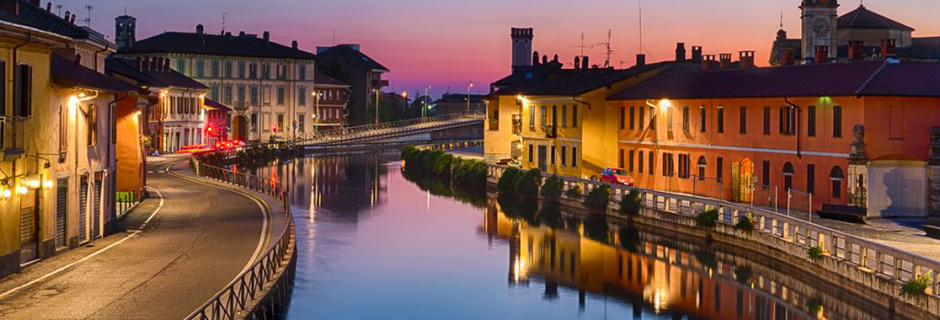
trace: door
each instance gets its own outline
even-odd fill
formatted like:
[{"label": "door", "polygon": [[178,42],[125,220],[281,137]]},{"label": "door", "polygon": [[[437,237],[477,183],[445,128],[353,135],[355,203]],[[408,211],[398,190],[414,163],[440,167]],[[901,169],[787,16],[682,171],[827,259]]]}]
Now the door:
[{"label": "door", "polygon": [[547,170],[547,147],[545,146],[538,146],[538,167],[542,172],[546,172]]},{"label": "door", "polygon": [[740,203],[751,203],[752,191],[754,179],[754,165],[752,161],[746,158],[732,163],[732,201]]},{"label": "door", "polygon": [[79,238],[80,243],[87,242],[88,238],[87,204],[88,192],[88,180],[87,176],[83,176],[80,180],[79,191],[79,215],[78,219],[79,227]]},{"label": "door", "polygon": [[66,221],[68,208],[67,206],[68,200],[68,178],[57,179],[56,199],[55,232],[55,244],[57,248],[62,248],[67,245],[66,236]]},{"label": "door", "polygon": [[20,231],[21,253],[21,263],[29,262],[38,259],[38,238],[37,211],[35,206],[29,206],[31,207],[21,209],[20,216]]},{"label": "door", "polygon": [[234,129],[233,131],[234,135],[234,139],[243,141],[247,141],[247,121],[245,116],[236,116],[233,122]]},{"label": "door", "polygon": [[92,213],[93,217],[92,222],[92,234],[91,238],[95,239],[101,236],[101,218],[102,214],[101,207],[101,203],[102,189],[103,185],[100,173],[94,184],[93,196]]}]

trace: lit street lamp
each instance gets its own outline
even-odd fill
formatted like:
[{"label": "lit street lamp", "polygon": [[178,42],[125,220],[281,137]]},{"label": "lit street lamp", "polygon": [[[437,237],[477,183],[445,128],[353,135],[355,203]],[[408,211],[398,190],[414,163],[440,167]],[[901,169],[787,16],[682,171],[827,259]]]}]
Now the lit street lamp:
[{"label": "lit street lamp", "polygon": [[373,89],[373,90],[375,93],[375,124],[378,124],[379,122],[379,89]]},{"label": "lit street lamp", "polygon": [[316,90],[315,89],[313,95],[315,98],[315,112],[314,116],[315,122],[315,133],[319,133],[319,124],[320,120],[319,119],[320,111],[319,106],[320,100],[322,96],[322,92],[320,92]]},{"label": "lit street lamp", "polygon": [[467,108],[466,113],[469,114],[470,112],[470,99],[471,89],[472,89],[474,85],[472,81],[471,81],[467,89]]},{"label": "lit street lamp", "polygon": [[429,90],[431,87],[429,84],[425,89],[425,98],[423,102],[422,113],[422,118],[426,117],[426,112],[429,106],[428,100],[430,99],[429,94]]}]

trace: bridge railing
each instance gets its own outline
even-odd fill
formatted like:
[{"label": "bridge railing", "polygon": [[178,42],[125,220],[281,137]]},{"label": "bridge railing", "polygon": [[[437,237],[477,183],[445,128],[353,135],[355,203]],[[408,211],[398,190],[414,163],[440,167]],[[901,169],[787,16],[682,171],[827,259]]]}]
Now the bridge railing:
[{"label": "bridge railing", "polygon": [[[281,183],[268,179],[200,163],[197,170],[198,175],[262,193],[283,201],[286,217],[286,226],[285,231],[264,254],[247,269],[242,272],[231,282],[199,308],[186,317],[187,320],[197,319],[202,320],[239,319],[241,313],[253,311],[248,309],[252,301],[259,299],[264,292],[266,285],[273,281],[281,283],[281,279],[292,279],[296,258],[295,227],[293,218],[290,212],[289,201],[287,193]],[[277,272],[286,265],[283,273]]]},{"label": "bridge railing", "polygon": [[481,120],[485,118],[485,115],[480,113],[463,113],[459,114],[453,114],[411,119],[393,122],[366,125],[330,130],[305,134],[301,139],[296,142],[298,144],[309,144],[327,141],[340,137],[347,137],[353,135],[368,133],[373,133],[380,130],[401,128],[428,123],[466,119],[469,120]]},{"label": "bridge railing", "polygon": [[[817,246],[823,249],[824,254],[846,269],[858,270],[864,273],[899,283],[903,283],[921,275],[931,275],[932,279],[927,291],[930,296],[936,300],[940,291],[940,282],[937,275],[940,270],[940,261],[929,258],[800,219],[761,208],[709,198],[613,185],[592,180],[563,176],[558,176],[563,182],[563,198],[566,190],[579,187],[585,196],[593,189],[606,185],[611,187],[611,208],[617,208],[622,198],[632,190],[637,190],[641,196],[641,206],[648,209],[661,219],[666,217],[661,214],[670,213],[691,218],[706,210],[715,209],[719,211],[719,223],[731,231],[741,216],[753,217],[755,223],[755,232],[771,237],[779,241],[802,248],[801,258],[806,258],[809,249]],[[498,180],[507,167],[495,165],[489,165],[488,173],[489,179]],[[929,308],[934,315],[940,315],[940,305],[933,303]],[[685,219],[694,228],[694,219]],[[543,174],[547,178],[551,174]]]}]

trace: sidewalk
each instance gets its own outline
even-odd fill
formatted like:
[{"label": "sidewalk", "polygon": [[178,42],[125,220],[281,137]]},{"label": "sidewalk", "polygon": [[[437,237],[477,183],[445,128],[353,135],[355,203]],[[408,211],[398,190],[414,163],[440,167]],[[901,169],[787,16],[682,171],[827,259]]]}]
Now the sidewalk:
[{"label": "sidewalk", "polygon": [[[184,158],[176,156],[156,157],[148,165],[148,187],[152,194],[117,224],[121,232],[30,266],[23,271],[0,281],[0,319],[182,319],[204,303],[230,282],[266,248],[270,232],[265,232],[261,225],[272,225],[257,202],[230,188],[220,188],[202,183],[196,183],[165,172],[170,165],[176,173],[189,170]],[[272,205],[272,210],[281,205]]]}]

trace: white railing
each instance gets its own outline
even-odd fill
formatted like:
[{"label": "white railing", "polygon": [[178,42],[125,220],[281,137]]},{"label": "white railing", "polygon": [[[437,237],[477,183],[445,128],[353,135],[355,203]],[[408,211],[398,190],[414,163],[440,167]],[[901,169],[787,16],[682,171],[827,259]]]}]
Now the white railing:
[{"label": "white railing", "polygon": [[[940,269],[940,261],[935,260],[793,217],[749,205],[728,202],[723,200],[642,189],[636,188],[641,193],[642,207],[656,211],[656,215],[667,213],[693,218],[698,214],[709,209],[718,209],[720,224],[731,230],[741,216],[749,215],[755,219],[755,231],[787,244],[795,245],[805,249],[799,258],[808,258],[807,252],[811,247],[819,246],[824,250],[825,255],[838,263],[899,284],[921,275],[929,274],[934,278],[928,289],[928,293],[933,300],[940,298],[937,294],[940,290],[937,274]],[[611,189],[611,208],[617,208],[621,199],[635,188],[619,185],[610,185],[602,182],[559,175],[563,182],[563,198],[565,191],[578,186],[586,196],[591,190],[604,185],[609,185]],[[497,181],[506,167],[494,165],[489,165],[488,177],[492,181]],[[928,311],[935,315],[940,315],[940,304],[928,303]],[[863,285],[874,286],[872,283],[859,280]],[[690,226],[695,226],[691,219],[685,219]],[[547,177],[552,175],[542,174]]]},{"label": "white railing", "polygon": [[395,122],[375,124],[343,128],[306,134],[302,139],[296,142],[296,144],[305,145],[319,145],[341,143],[346,141],[359,140],[367,140],[373,137],[378,137],[391,134],[417,132],[441,126],[460,126],[476,122],[482,122],[485,117],[483,114],[470,113],[464,114],[444,115],[440,116],[412,119]]}]

